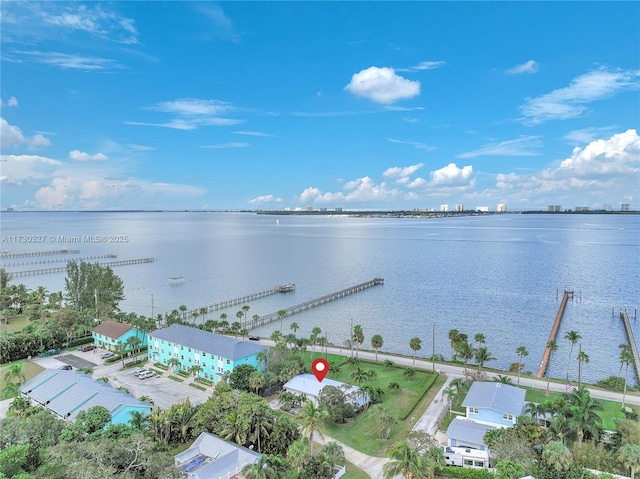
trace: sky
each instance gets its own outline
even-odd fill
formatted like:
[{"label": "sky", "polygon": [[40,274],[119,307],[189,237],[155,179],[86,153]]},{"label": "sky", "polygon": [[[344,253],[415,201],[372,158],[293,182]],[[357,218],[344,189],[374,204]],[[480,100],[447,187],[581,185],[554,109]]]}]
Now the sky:
[{"label": "sky", "polygon": [[124,2],[1,2],[0,157],[1,207],[19,210],[197,209],[292,209],[413,210],[460,204],[466,209],[505,203],[509,211],[546,209],[550,204],[619,209],[622,202],[640,210],[640,2]]}]

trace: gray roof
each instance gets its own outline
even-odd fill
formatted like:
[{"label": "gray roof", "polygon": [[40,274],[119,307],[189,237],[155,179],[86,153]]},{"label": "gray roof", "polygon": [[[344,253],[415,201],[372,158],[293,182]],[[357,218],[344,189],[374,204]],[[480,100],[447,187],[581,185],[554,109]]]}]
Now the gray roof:
[{"label": "gray roof", "polygon": [[187,473],[189,478],[198,479],[205,479],[225,477],[248,464],[257,463],[261,455],[255,452],[225,440],[213,434],[202,432],[187,451],[175,455],[175,465],[181,470],[187,468],[192,461],[199,458],[202,462]]},{"label": "gray roof", "polygon": [[474,382],[468,392],[462,404],[463,407],[489,408],[504,413],[512,414],[514,416],[522,415],[524,408],[526,391],[517,387],[497,382]]},{"label": "gray roof", "polygon": [[354,393],[356,397],[356,403],[361,406],[365,406],[368,401],[368,394],[363,397],[359,394],[360,388],[356,386],[325,378],[320,383],[314,375],[306,373],[295,376],[282,386],[284,390],[301,393],[317,398],[321,390],[326,386],[333,386],[341,389],[347,394]]},{"label": "gray roof", "polygon": [[24,385],[20,387],[22,394],[28,397],[33,401],[51,410],[64,419],[73,420],[81,410],[86,410],[94,406],[104,406],[113,416],[125,407],[138,407],[145,408],[150,412],[152,407],[149,403],[139,401],[132,395],[124,391],[118,390],[101,381],[97,381],[87,374],[74,371],[47,369],[30,380]]},{"label": "gray roof", "polygon": [[160,339],[233,360],[238,360],[268,349],[268,347],[231,337],[217,334],[195,328],[176,324],[170,326],[150,333],[149,337]]},{"label": "gray roof", "polygon": [[456,417],[452,421],[447,429],[446,434],[447,438],[454,439],[459,443],[473,445],[484,445],[483,438],[487,430],[497,429],[492,426],[478,423]]}]

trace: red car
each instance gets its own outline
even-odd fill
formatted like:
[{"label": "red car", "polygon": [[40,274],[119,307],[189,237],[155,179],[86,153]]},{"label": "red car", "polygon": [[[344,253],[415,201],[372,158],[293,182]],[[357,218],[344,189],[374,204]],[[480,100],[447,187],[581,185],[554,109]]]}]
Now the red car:
[{"label": "red car", "polygon": [[87,345],[83,347],[82,347],[81,351],[85,352],[90,351],[96,349],[96,346],[94,345]]}]

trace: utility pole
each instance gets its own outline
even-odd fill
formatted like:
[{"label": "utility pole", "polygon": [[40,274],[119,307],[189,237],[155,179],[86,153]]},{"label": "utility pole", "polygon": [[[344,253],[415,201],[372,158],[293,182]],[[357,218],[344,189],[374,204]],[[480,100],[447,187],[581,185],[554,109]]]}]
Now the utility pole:
[{"label": "utility pole", "polygon": [[433,324],[432,339],[432,371],[435,371],[435,323]]},{"label": "utility pole", "polygon": [[151,296],[151,318],[154,318],[154,298],[152,293]]},{"label": "utility pole", "polygon": [[97,289],[94,289],[95,310],[96,312],[96,321],[98,318],[98,293]]},{"label": "utility pole", "polygon": [[353,358],[353,320],[354,319],[350,318],[350,331],[351,329],[350,336],[350,340],[351,354],[351,358]]}]

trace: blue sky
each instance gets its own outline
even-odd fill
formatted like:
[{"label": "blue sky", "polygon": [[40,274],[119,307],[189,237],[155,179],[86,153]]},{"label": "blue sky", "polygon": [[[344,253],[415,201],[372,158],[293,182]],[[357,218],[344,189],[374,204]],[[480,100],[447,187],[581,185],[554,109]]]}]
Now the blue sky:
[{"label": "blue sky", "polygon": [[265,209],[341,207],[345,209],[439,209],[441,204],[462,204],[468,209],[505,203],[510,210],[546,208],[550,204],[599,208],[609,202],[615,211],[624,202],[640,210],[640,4],[636,2],[445,2],[8,2],[1,3],[1,199],[3,209]]}]

